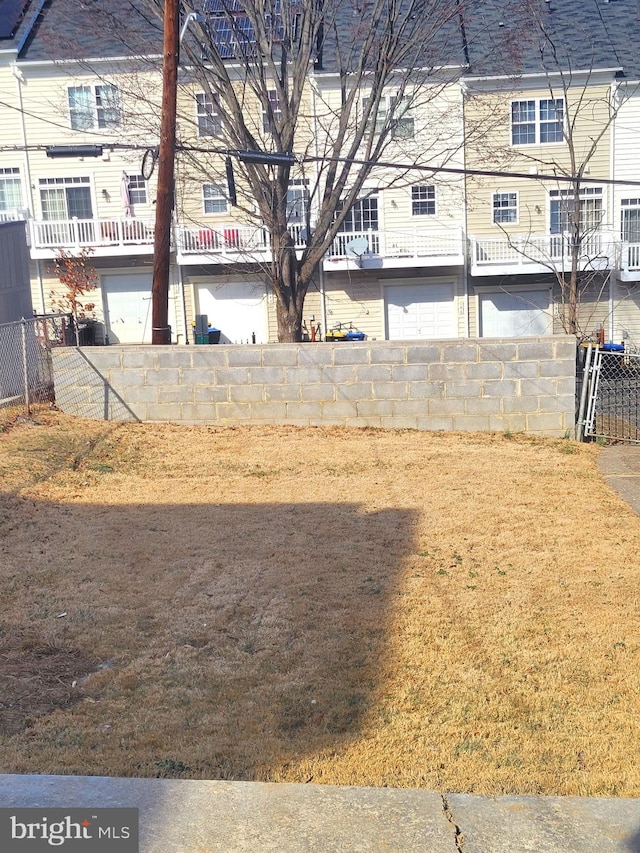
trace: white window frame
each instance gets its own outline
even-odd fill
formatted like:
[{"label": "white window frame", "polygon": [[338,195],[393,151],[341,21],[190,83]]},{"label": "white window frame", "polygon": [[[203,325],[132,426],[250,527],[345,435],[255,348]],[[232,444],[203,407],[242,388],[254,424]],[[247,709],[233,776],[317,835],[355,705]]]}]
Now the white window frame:
[{"label": "white window frame", "polygon": [[[277,90],[275,88],[267,90],[267,95],[273,115],[274,121],[276,125],[280,121],[282,112]],[[274,128],[271,122],[269,114],[263,105],[262,114],[262,125],[264,134],[269,134],[273,133]]]},{"label": "white window frame", "polygon": [[202,184],[203,212],[208,215],[224,214],[228,212],[228,201],[227,188],[224,184],[210,182]]},{"label": "white window frame", "polygon": [[[69,195],[67,191],[78,189],[89,190],[88,198],[90,203],[90,210],[89,215],[80,218],[85,219],[93,219],[95,209],[91,179],[87,176],[76,176],[72,177],[61,177],[39,178],[38,186],[43,219],[52,221],[61,220],[67,220],[74,217],[69,208]],[[46,215],[48,206],[45,202],[45,193],[52,193],[52,200],[56,191],[64,203],[64,216],[56,216],[50,217]],[[49,209],[53,210],[53,206]]]},{"label": "white window frame", "polygon": [[[566,140],[565,133],[566,111],[564,98],[543,97],[541,98],[525,98],[515,99],[510,102],[510,143],[512,147],[521,147],[533,145],[539,145],[543,146],[564,144]],[[556,134],[559,126],[561,139],[543,139],[552,129],[556,127]],[[515,141],[515,131],[519,134],[525,134],[528,138]],[[554,118],[549,118],[548,110],[550,103],[555,114]]]},{"label": "white window frame", "polygon": [[[622,241],[626,243],[636,244],[640,243],[640,196],[633,198],[623,198],[620,202],[620,236]],[[637,212],[637,220],[633,229],[629,228],[630,223],[625,221],[625,213],[631,211]],[[635,231],[638,235],[638,239],[629,239],[629,230]]]},{"label": "white window frame", "polygon": [[[24,190],[22,182],[22,176],[18,167],[2,167],[0,170],[0,185],[2,188],[2,193],[0,193],[0,221],[4,221],[7,214],[13,214],[18,215],[24,210],[23,206]],[[5,188],[9,185],[18,189],[18,193],[19,205],[7,204]]]},{"label": "white window frame", "polygon": [[[519,193],[516,191],[494,191],[491,196],[492,214],[492,222],[498,226],[511,225],[517,225],[519,222]],[[514,212],[516,216],[512,219],[508,218],[496,218],[496,214],[500,212],[505,212],[507,213]],[[496,207],[496,203],[497,197],[507,198],[508,203],[513,200],[513,204],[510,203]]]},{"label": "white window frame", "polygon": [[208,93],[202,92],[196,94],[195,98],[196,106],[196,118],[199,137],[221,137],[223,130],[222,118],[217,111],[212,98]]},{"label": "white window frame", "polygon": [[[72,130],[79,131],[95,130],[97,129],[106,130],[120,127],[122,123],[122,114],[120,102],[120,93],[118,87],[113,84],[105,83],[84,83],[67,87],[67,98],[70,126]],[[74,104],[72,92],[81,91],[88,96]],[[108,102],[106,95],[112,95],[112,103]],[[85,103],[80,102],[85,99]]]},{"label": "white window frame", "polygon": [[[435,185],[429,184],[416,184],[411,187],[412,216],[435,216],[437,212],[436,191]],[[432,205],[433,210],[419,210],[420,205]],[[422,191],[427,191],[423,195]]]},{"label": "white window frame", "polygon": [[140,174],[136,175],[130,175],[128,178],[128,183],[130,202],[132,205],[139,204],[146,204],[148,199],[147,192],[147,185],[144,177]]},{"label": "white window frame", "polygon": [[[398,95],[386,95],[381,98],[375,119],[375,133],[380,134],[386,123],[388,113],[395,109],[394,117],[391,123],[389,136],[393,139],[413,139],[415,135],[415,121],[412,113],[410,99],[407,95],[401,96],[399,106],[396,110]],[[361,103],[363,114],[366,111],[370,97],[363,97]],[[374,123],[370,120],[367,126],[367,134],[370,134]],[[401,107],[403,103],[407,103],[405,107]]]}]

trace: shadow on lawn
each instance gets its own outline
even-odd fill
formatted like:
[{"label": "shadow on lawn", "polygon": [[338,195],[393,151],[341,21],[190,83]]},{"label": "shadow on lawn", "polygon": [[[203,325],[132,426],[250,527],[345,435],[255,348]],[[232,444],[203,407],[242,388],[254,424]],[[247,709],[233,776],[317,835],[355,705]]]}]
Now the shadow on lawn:
[{"label": "shadow on lawn", "polygon": [[[64,642],[97,660],[115,659],[114,667],[88,679],[83,688],[92,700],[63,722],[65,729],[77,728],[70,751],[44,727],[31,728],[28,742],[47,737],[48,772],[248,779],[278,777],[289,765],[320,751],[337,751],[358,732],[379,679],[390,597],[397,594],[399,573],[413,547],[414,512],[392,509],[364,513],[357,503],[241,504],[209,503],[117,506],[34,502],[5,498],[7,530],[0,559],[0,583],[12,589],[4,616],[15,624],[19,613],[44,634],[57,630]],[[31,565],[12,583],[26,536],[33,544]],[[199,494],[194,482],[194,501],[215,498],[209,493]]]}]

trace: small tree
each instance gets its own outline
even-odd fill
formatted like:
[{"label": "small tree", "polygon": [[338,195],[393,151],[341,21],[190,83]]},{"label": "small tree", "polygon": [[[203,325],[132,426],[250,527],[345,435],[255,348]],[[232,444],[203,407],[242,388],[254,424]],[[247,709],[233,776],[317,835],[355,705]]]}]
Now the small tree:
[{"label": "small tree", "polygon": [[92,251],[89,247],[81,250],[76,256],[61,249],[53,263],[53,269],[61,284],[65,288],[62,292],[55,290],[50,291],[51,305],[62,313],[72,314],[76,322],[80,319],[95,319],[95,303],[89,301],[85,302],[84,297],[97,289],[99,282],[98,275],[94,267],[90,265],[89,258]]}]

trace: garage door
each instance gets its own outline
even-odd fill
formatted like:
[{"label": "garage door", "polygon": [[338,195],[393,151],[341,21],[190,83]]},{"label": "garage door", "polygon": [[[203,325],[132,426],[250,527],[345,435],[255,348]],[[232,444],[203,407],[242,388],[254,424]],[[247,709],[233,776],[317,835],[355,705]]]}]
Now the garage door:
[{"label": "garage door", "polygon": [[549,289],[544,290],[509,293],[500,292],[480,294],[481,337],[505,337],[538,336],[552,333],[552,320],[549,310]]},{"label": "garage door", "polygon": [[385,300],[387,324],[387,335],[389,340],[418,339],[437,339],[457,337],[456,317],[453,282],[443,284],[426,284],[387,286],[385,290]]},{"label": "garage door", "polygon": [[152,275],[109,274],[101,277],[105,312],[105,318],[110,344],[131,344],[152,343],[152,303],[151,299],[152,283]]},{"label": "garage door", "polygon": [[266,288],[264,283],[242,283],[213,283],[197,285],[197,295],[198,313],[206,314],[210,325],[221,330],[221,343],[252,343],[255,337],[255,343],[268,343],[267,309]]}]

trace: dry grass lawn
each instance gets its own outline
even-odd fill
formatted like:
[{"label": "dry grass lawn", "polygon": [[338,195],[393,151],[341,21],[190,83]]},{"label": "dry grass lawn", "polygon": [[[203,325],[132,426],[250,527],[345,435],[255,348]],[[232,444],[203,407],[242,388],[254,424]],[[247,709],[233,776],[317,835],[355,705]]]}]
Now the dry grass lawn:
[{"label": "dry grass lawn", "polygon": [[640,519],[604,484],[595,467],[598,448],[569,441],[504,436],[331,429],[187,427],[89,422],[42,410],[29,419],[0,422],[0,772],[167,776],[423,787],[448,791],[640,796],[640,766],[636,759],[640,710],[639,621]]}]

